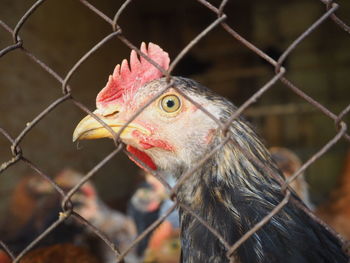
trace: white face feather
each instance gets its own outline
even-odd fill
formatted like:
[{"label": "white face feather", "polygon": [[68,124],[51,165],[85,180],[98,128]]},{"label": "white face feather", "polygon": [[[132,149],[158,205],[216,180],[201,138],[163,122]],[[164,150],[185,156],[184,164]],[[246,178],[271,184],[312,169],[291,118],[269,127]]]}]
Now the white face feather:
[{"label": "white face feather", "polygon": [[[174,89],[171,88],[161,96],[170,95],[176,95],[181,100],[181,109],[175,114],[165,112],[160,106],[159,98],[156,100],[143,111],[133,122],[141,125],[150,130],[152,139],[160,140],[168,144],[173,150],[166,150],[156,147],[148,149],[143,149],[135,142],[129,142],[132,146],[136,147],[143,151],[152,158],[158,169],[168,171],[177,167],[182,166],[190,167],[196,161],[204,155],[208,149],[208,145],[211,141],[211,139],[218,126],[216,122],[205,113],[183,97]],[[132,103],[127,103],[122,111],[126,115],[122,118],[128,119],[141,107],[146,103],[160,90],[164,87],[163,80],[160,84],[154,81],[139,89],[132,99]],[[221,111],[219,106],[200,95],[192,92],[188,92],[185,94],[196,102],[204,107],[218,119]]]}]

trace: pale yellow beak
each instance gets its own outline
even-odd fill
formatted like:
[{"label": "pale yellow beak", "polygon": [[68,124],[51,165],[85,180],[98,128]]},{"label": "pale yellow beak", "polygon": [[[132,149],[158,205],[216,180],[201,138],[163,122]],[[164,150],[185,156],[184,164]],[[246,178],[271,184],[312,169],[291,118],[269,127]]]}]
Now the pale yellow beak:
[{"label": "pale yellow beak", "polygon": [[[75,129],[73,135],[73,142],[78,141],[76,140],[107,138],[114,138],[110,131],[105,128],[105,127],[92,117],[88,115],[81,120]],[[120,135],[120,139],[129,139],[132,131],[137,130],[141,132],[146,135],[150,135],[149,131],[141,126],[132,122],[126,126]],[[101,120],[105,123],[116,133],[117,133],[124,127],[126,123],[118,121],[118,118],[107,118],[103,116],[97,115]]]}]

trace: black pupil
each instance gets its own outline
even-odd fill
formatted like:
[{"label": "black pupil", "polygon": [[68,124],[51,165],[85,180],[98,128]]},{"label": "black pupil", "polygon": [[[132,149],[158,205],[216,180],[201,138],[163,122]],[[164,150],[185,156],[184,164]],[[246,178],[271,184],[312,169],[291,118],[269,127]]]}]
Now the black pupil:
[{"label": "black pupil", "polygon": [[171,108],[175,106],[175,102],[171,99],[170,99],[166,101],[166,104],[168,108]]}]

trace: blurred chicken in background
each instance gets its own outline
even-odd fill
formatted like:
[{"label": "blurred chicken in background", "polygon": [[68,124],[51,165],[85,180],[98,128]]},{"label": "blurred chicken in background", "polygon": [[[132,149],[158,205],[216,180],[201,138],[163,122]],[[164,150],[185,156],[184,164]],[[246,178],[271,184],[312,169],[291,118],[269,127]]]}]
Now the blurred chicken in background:
[{"label": "blurred chicken in background", "polygon": [[[129,204],[128,214],[133,218],[136,223],[138,235],[139,235],[161,216],[165,214],[170,207],[173,206],[173,202],[169,198],[165,187],[160,181],[150,174],[145,174],[145,182],[141,184],[132,197]],[[138,244],[137,251],[138,255],[144,258],[142,262],[149,263],[168,263],[179,262],[181,249],[180,246],[180,236],[179,215],[177,210],[175,210],[153,231],[149,234]],[[169,178],[165,178],[171,187],[176,183],[170,176]]]},{"label": "blurred chicken in background", "polygon": [[[60,197],[49,182],[37,175],[29,175],[21,178],[14,190],[12,194],[6,215],[0,224],[0,234],[1,240],[5,242],[15,254],[20,252],[30,243],[53,223],[58,217],[60,209]],[[74,242],[75,237],[80,235],[83,231],[83,228],[73,222],[74,221],[69,219],[60,225],[42,240],[39,244],[40,246],[68,242]]]},{"label": "blurred chicken in background", "polygon": [[[155,178],[151,175],[145,173],[145,180],[136,190],[131,199],[129,203],[128,208],[127,214],[133,219],[136,225],[137,231],[138,236],[152,224],[152,223],[158,219],[160,212],[160,207],[162,202],[166,196],[165,190],[163,185]],[[137,255],[141,258],[146,248],[150,238],[151,234],[149,234],[137,244]]]},{"label": "blurred chicken in background", "polygon": [[317,208],[316,213],[319,217],[331,226],[346,239],[350,241],[350,150],[349,150],[345,159],[343,173],[339,180],[338,187],[332,191],[330,200],[323,204]]},{"label": "blurred chicken in background", "polygon": [[174,227],[170,221],[166,220],[153,232],[151,237],[147,248],[145,252],[144,263],[178,263],[180,259],[181,250],[180,241],[180,231],[179,227]]},{"label": "blurred chicken in background", "polygon": [[[175,263],[179,262],[180,258],[181,251],[180,238],[180,232],[179,215],[177,210],[174,210],[153,232],[149,240],[148,245],[145,251],[144,255],[144,263]],[[174,203],[169,199],[165,199],[162,204],[160,208],[159,216],[163,215],[172,207]]]},{"label": "blurred chicken in background", "polygon": [[[1,224],[0,231],[0,237],[10,248],[16,255],[21,252],[24,248],[51,225],[58,217],[61,210],[61,197],[50,183],[36,174],[23,177],[17,185],[12,195],[8,211],[8,215]],[[119,250],[124,250],[131,241],[135,238],[136,232],[135,226],[131,219],[122,214],[107,207],[100,199],[94,186],[91,182],[86,182],[71,198],[75,211],[103,232],[116,245]],[[25,261],[29,262],[96,262],[94,261],[74,261],[76,257],[70,261],[62,257],[58,251],[64,251],[65,248],[71,247],[75,253],[89,251],[104,263],[115,262],[115,255],[112,251],[103,241],[84,226],[78,223],[72,218],[68,218],[41,241],[36,249],[40,249],[42,256],[51,255],[53,261],[37,258],[37,261]],[[71,169],[65,169],[55,177],[54,181],[66,192],[68,191],[81,181],[83,175]],[[130,263],[139,262],[130,253],[127,257]]]},{"label": "blurred chicken in background", "polygon": [[[283,174],[287,180],[289,178],[301,168],[302,164],[301,160],[295,153],[290,150],[286,148],[280,147],[271,147],[269,150],[271,154],[272,159],[274,160],[278,167],[283,173]],[[311,201],[309,196],[308,185],[304,177],[304,174],[301,174],[293,181],[290,184],[291,187],[310,209],[314,210],[314,206]]]},{"label": "blurred chicken in background", "polygon": [[[77,204],[73,210],[87,220],[106,235],[108,239],[114,243],[120,252],[121,252],[128,248],[130,244],[136,237],[136,227],[132,219],[118,211],[109,208],[99,197],[95,187],[89,180],[81,187],[77,193],[73,195],[72,200],[74,204]],[[65,185],[65,187],[71,188],[81,181],[82,175],[76,172],[65,171],[55,178],[59,185]],[[97,245],[99,252],[98,252],[104,263],[115,262],[116,258],[114,253],[102,240],[98,240]],[[128,253],[126,258],[129,263],[140,262],[134,251]]]}]

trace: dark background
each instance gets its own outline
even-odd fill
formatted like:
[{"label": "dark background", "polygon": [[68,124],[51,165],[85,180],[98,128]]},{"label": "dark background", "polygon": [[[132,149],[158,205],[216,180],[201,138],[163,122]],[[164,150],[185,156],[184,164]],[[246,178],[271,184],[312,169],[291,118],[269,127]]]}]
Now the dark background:
[{"label": "dark background", "polygon": [[[111,31],[111,26],[97,16],[78,1],[66,0],[51,0],[45,2],[27,21],[20,32],[24,47],[64,77],[71,68],[82,56]],[[219,27],[211,32],[188,53],[175,70],[176,75],[191,77],[240,105],[274,75],[273,68]],[[350,36],[328,19],[300,44],[290,55],[285,63],[288,78],[308,94],[337,114],[350,102]],[[334,122],[296,95],[282,84],[278,83],[244,113],[262,136],[268,146],[285,146],[295,151],[304,162],[336,134]],[[313,0],[277,1],[269,0],[241,1],[230,2],[224,11],[228,16],[227,22],[240,34],[276,59],[292,42],[325,12],[325,6],[319,1]],[[25,156],[51,176],[68,167],[86,173],[115,148],[111,140],[88,141],[77,144],[72,144],[72,133],[77,123],[86,114],[67,100],[37,124],[25,137],[21,145]],[[125,36],[138,47],[142,41],[157,43],[174,58],[190,41],[216,18],[213,13],[197,2],[188,0],[168,1],[151,0],[147,1],[134,1],[129,5],[121,16],[119,23]],[[60,84],[18,49],[0,58],[0,127],[6,129],[13,137],[17,136],[32,119],[61,95]],[[93,110],[97,93],[105,84],[108,76],[122,59],[129,57],[130,51],[119,39],[113,39],[97,51],[79,68],[70,81],[73,96]],[[139,177],[137,168],[124,154],[120,154],[97,172],[93,179],[103,199],[116,208],[123,209]],[[310,185],[311,197],[317,203],[324,201],[340,175],[349,144],[342,140],[306,171],[306,178]],[[35,1],[0,0],[0,18],[13,29],[20,18]],[[19,162],[0,175],[0,197],[4,205],[12,189],[21,176],[33,173],[24,163]],[[112,18],[123,2],[114,0],[97,0],[89,2]],[[0,135],[0,164],[11,158],[10,143]],[[338,1],[341,7],[337,14],[350,24],[350,1]],[[0,27],[0,50],[13,42],[11,35]],[[211,1],[214,5],[220,1]]]}]

